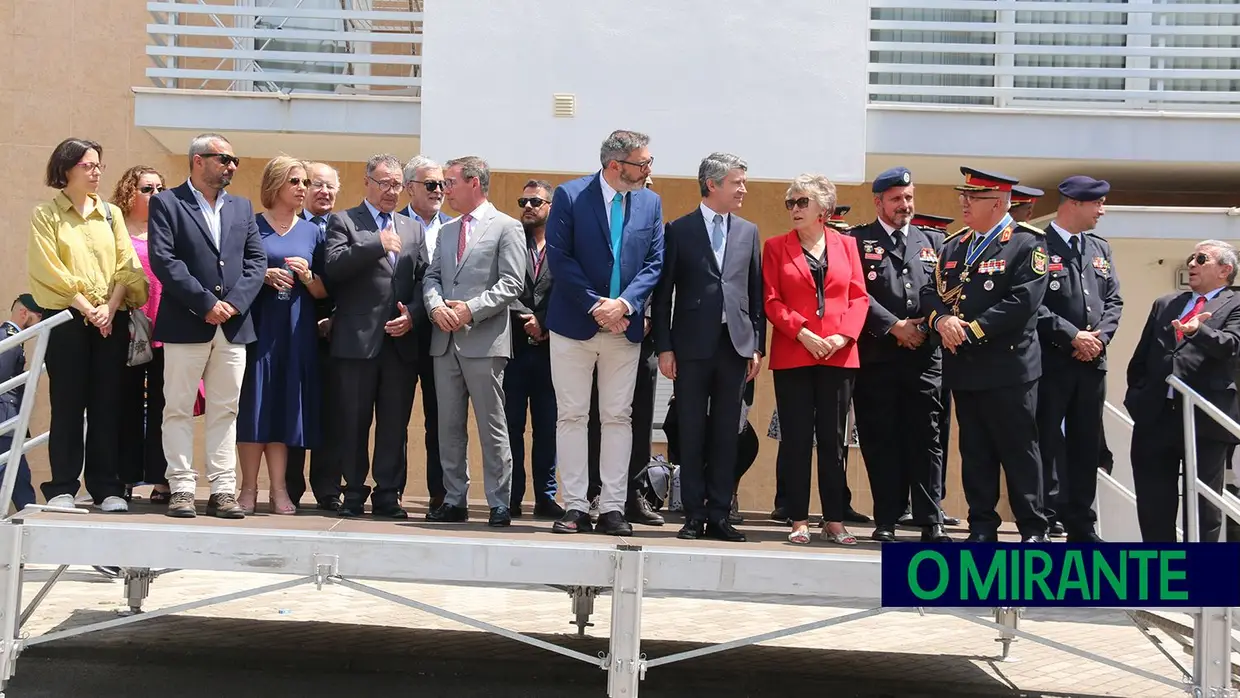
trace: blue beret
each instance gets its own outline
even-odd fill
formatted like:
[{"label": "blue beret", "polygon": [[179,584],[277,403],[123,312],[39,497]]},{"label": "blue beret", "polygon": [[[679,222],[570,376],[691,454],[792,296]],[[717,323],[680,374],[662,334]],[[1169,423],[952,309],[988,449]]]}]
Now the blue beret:
[{"label": "blue beret", "polygon": [[876,177],[872,185],[872,189],[873,193],[881,193],[893,187],[900,186],[908,186],[912,184],[912,179],[910,171],[904,167],[897,167],[885,171]]},{"label": "blue beret", "polygon": [[1067,198],[1086,202],[1099,200],[1107,195],[1110,190],[1110,184],[1104,180],[1098,180],[1082,175],[1074,175],[1063,180],[1058,187],[1058,191]]}]

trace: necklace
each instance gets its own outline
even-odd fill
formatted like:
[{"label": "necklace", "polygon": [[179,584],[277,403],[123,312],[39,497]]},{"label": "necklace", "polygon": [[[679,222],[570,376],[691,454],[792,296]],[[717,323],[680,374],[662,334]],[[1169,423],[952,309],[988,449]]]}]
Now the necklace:
[{"label": "necklace", "polygon": [[278,232],[287,232],[294,224],[296,220],[296,216],[295,215],[290,219],[288,223],[282,223],[276,220],[274,216],[270,213],[265,214],[269,221]]}]

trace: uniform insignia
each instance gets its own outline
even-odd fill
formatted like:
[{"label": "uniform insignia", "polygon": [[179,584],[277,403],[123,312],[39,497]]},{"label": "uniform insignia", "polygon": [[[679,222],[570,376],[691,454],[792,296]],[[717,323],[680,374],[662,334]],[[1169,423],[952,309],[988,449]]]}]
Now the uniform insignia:
[{"label": "uniform insignia", "polygon": [[1111,268],[1110,262],[1105,257],[1097,256],[1092,259],[1092,266],[1097,270],[1104,275],[1109,275]]},{"label": "uniform insignia", "polygon": [[1050,290],[1057,291],[1060,289],[1060,283],[1057,279],[1049,283]]},{"label": "uniform insignia", "polygon": [[1006,267],[1006,259],[992,259],[981,263],[977,270],[979,274],[1000,274],[1005,273]]},{"label": "uniform insignia", "polygon": [[987,279],[983,285],[983,286],[986,291],[990,291],[994,289],[994,284],[993,280]]},{"label": "uniform insignia", "polygon": [[1032,251],[1031,258],[1031,262],[1032,270],[1037,274],[1042,275],[1046,273],[1048,269],[1048,258],[1047,254],[1044,250],[1037,248]]},{"label": "uniform insignia", "polygon": [[17,334],[18,330],[15,326],[7,324],[4,327],[6,337],[7,336],[12,336]]},{"label": "uniform insignia", "polygon": [[1064,266],[1060,263],[1051,263],[1048,267],[1050,271],[1062,271]]},{"label": "uniform insignia", "polygon": [[944,268],[947,269],[952,269],[956,267],[958,263],[954,260],[952,260],[945,263]]},{"label": "uniform insignia", "polygon": [[882,260],[882,254],[875,252],[864,252],[864,258],[868,260]]},{"label": "uniform insignia", "polygon": [[968,227],[964,227],[945,237],[945,241],[964,235],[961,239],[962,243],[967,237],[969,232],[971,232]]},{"label": "uniform insignia", "polygon": [[937,262],[937,256],[933,248],[921,248],[919,255],[921,261],[926,262]]},{"label": "uniform insignia", "polygon": [[1062,261],[1062,257],[1058,255],[1052,255],[1050,258],[1050,262],[1054,264],[1055,263],[1061,263]]},{"label": "uniform insignia", "polygon": [[1000,243],[1005,243],[1009,241],[1011,237],[1012,233],[1012,229],[1010,228],[1005,229],[1000,238]]},{"label": "uniform insignia", "polygon": [[871,281],[873,281],[877,279],[877,274],[875,271],[871,270],[867,275],[867,279]]},{"label": "uniform insignia", "polygon": [[1046,234],[1044,230],[1035,226],[1029,224],[1025,222],[1017,222],[1016,225],[1025,231],[1040,237],[1044,237]]},{"label": "uniform insignia", "polygon": [[884,248],[880,247],[875,247],[875,252],[880,255],[884,254],[885,252]]}]

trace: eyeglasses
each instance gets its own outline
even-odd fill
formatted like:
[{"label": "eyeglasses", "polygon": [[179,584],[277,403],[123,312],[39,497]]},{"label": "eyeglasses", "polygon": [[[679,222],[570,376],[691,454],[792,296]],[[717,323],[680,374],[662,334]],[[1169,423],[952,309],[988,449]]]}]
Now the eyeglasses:
[{"label": "eyeglasses", "polygon": [[381,189],[386,191],[393,192],[399,191],[403,189],[403,183],[398,180],[393,180],[386,182],[381,182],[368,175],[366,177]]},{"label": "eyeglasses", "polygon": [[1198,266],[1202,266],[1214,260],[1206,254],[1200,252],[1188,257],[1186,261],[1186,265],[1193,265],[1194,263]]},{"label": "eyeglasses", "polygon": [[796,208],[806,208],[810,205],[810,200],[807,196],[794,199],[788,199],[784,201],[786,209],[790,211]]},{"label": "eyeglasses", "polygon": [[143,194],[148,194],[161,192],[166,188],[161,185],[146,185],[139,188],[138,191]]},{"label": "eyeglasses", "polygon": [[240,162],[239,158],[234,155],[224,153],[208,152],[199,154],[200,157],[205,158],[213,157],[218,158],[221,164],[227,167],[228,165],[238,166]]},{"label": "eyeglasses", "polygon": [[427,192],[433,192],[437,190],[443,190],[445,187],[445,182],[440,180],[427,180],[423,181],[415,180],[411,180],[409,184],[422,184],[425,188]]},{"label": "eyeglasses", "polygon": [[315,180],[308,185],[313,190],[319,190],[334,191],[337,189],[337,185],[325,181]]},{"label": "eyeglasses", "polygon": [[539,197],[522,197],[517,199],[517,202],[520,208],[524,208],[528,206],[534,208],[538,208],[549,202]]},{"label": "eyeglasses", "polygon": [[291,177],[286,181],[294,187],[296,187],[304,185],[308,187],[310,183],[310,180],[303,178]]},{"label": "eyeglasses", "polygon": [[95,171],[102,172],[106,170],[106,165],[100,162],[79,162],[74,166],[82,169],[88,173]]},{"label": "eyeglasses", "polygon": [[634,162],[625,160],[616,160],[620,163],[633,166],[644,170],[652,168],[654,161],[654,157],[651,157],[646,160],[638,162]]},{"label": "eyeglasses", "polygon": [[978,201],[983,201],[998,200],[1000,197],[990,196],[982,196],[966,193],[962,193],[958,195],[961,202],[970,203]]}]

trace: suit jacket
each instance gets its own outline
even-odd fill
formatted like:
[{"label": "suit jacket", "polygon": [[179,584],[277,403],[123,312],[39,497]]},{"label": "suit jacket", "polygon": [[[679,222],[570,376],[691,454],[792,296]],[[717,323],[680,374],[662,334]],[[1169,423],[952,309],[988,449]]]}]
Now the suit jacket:
[{"label": "suit jacket", "polygon": [[733,347],[741,357],[752,358],[755,353],[765,353],[765,327],[759,230],[754,224],[733,214],[729,215],[722,270],[718,265],[700,206],[670,224],[665,231],[665,252],[662,275],[653,297],[653,331],[657,352],[674,351],[679,359],[698,360],[711,358],[717,349],[723,316],[727,318],[727,330]]},{"label": "suit jacket", "polygon": [[[796,231],[768,240],[764,247],[762,266],[765,295],[764,309],[775,331],[771,341],[769,364],[772,370],[817,365],[858,368],[859,356],[856,341],[862,332],[870,304],[855,240],[828,228],[825,237],[826,263],[823,317],[819,318],[816,286]],[[839,334],[852,341],[824,361],[817,361],[795,337],[803,327],[822,337]]]},{"label": "suit jacket", "polygon": [[263,284],[267,267],[267,258],[251,203],[247,199],[220,192],[223,201],[220,213],[220,240],[218,248],[211,236],[202,212],[189,184],[185,183],[151,197],[148,226],[148,246],[151,270],[163,287],[158,319],[153,330],[153,340],[166,343],[209,343],[217,329],[204,320],[217,301],[227,302],[239,312],[221,326],[225,336],[231,343],[246,344],[257,341],[249,311]]},{"label": "suit jacket", "polygon": [[[1183,429],[1180,424],[1156,425],[1168,396],[1167,376],[1174,374],[1234,420],[1240,420],[1240,411],[1235,380],[1240,354],[1240,294],[1230,289],[1224,289],[1204,306],[1203,311],[1212,314],[1193,335],[1178,341],[1170,321],[1180,317],[1193,292],[1170,293],[1155,301],[1127,369],[1128,389],[1123,403],[1138,428]],[[1199,437],[1227,443],[1237,443],[1233,435],[1211,419],[1198,412],[1196,422]]]},{"label": "suit jacket", "polygon": [[1090,234],[1081,234],[1080,268],[1074,270],[1071,249],[1056,230],[1048,227],[1046,234],[1047,251],[1050,256],[1048,270],[1048,288],[1038,314],[1038,333],[1042,346],[1044,372],[1051,366],[1078,365],[1082,363],[1072,357],[1073,351],[1072,342],[1079,331],[1100,331],[1099,338],[1105,346],[1103,352],[1089,364],[1100,370],[1106,370],[1106,347],[1117,331],[1122,311],[1122,299],[1109,245],[1103,238]]},{"label": "suit jacket", "polygon": [[908,226],[902,249],[895,245],[883,225],[877,221],[850,229],[847,233],[856,240],[860,249],[870,303],[864,331],[857,342],[863,367],[895,361],[933,361],[938,349],[937,342],[925,341],[915,351],[900,347],[889,331],[901,319],[927,317],[929,310],[923,309],[921,289],[933,285],[934,270],[942,244],[942,237],[912,225]]},{"label": "suit jacket", "polygon": [[325,276],[335,302],[331,338],[331,355],[336,358],[371,359],[378,357],[386,335],[384,324],[400,315],[398,303],[403,303],[413,319],[413,330],[395,339],[396,351],[405,362],[415,361],[418,355],[417,327],[427,320],[422,298],[422,279],[426,268],[424,230],[421,224],[399,213],[393,213],[392,220],[403,245],[393,267],[380,240],[378,225],[365,203],[341,213],[333,212],[328,219]]},{"label": "suit jacket", "polygon": [[549,296],[553,283],[553,277],[546,259],[546,248],[544,240],[544,258],[536,270],[533,262],[534,244],[527,236],[526,243],[527,252],[526,257],[527,262],[522,290],[516,301],[510,307],[510,315],[512,326],[513,343],[525,343],[528,337],[523,329],[524,322],[519,317],[523,314],[533,314],[542,329],[546,329],[546,315]]},{"label": "suit jacket", "polygon": [[461,218],[455,219],[441,228],[435,256],[427,270],[424,294],[427,313],[431,313],[449,300],[465,301],[472,315],[471,323],[453,333],[446,333],[436,327],[432,330],[431,355],[445,355],[451,340],[462,357],[512,357],[511,324],[508,309],[521,293],[526,272],[526,249],[524,229],[520,222],[504,214],[488,203],[481,211],[477,211],[470,236],[458,265],[456,254],[461,228]]},{"label": "suit jacket", "polygon": [[[564,183],[555,190],[547,226],[548,262],[555,277],[547,313],[547,329],[575,340],[590,340],[600,329],[590,313],[599,299],[608,296],[613,265],[617,263],[612,252],[608,212],[604,205],[600,180],[601,172]],[[644,311],[661,273],[664,251],[663,219],[660,196],[648,189],[639,189],[627,194],[620,254],[620,294],[634,310],[625,336],[634,344],[642,341]]]},{"label": "suit jacket", "polygon": [[1043,231],[1030,225],[1010,222],[969,264],[967,258],[969,243],[978,233],[965,227],[945,240],[935,268],[935,283],[922,289],[923,308],[929,311],[928,322],[932,328],[941,315],[954,314],[966,323],[967,341],[954,352],[942,352],[944,385],[954,390],[985,390],[1022,384],[1038,379],[1042,372],[1040,347],[1037,335],[1038,311],[1047,287],[1048,260]]}]

